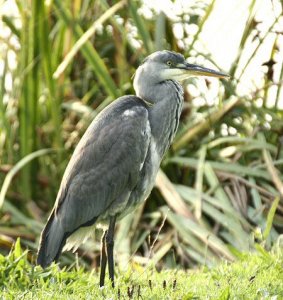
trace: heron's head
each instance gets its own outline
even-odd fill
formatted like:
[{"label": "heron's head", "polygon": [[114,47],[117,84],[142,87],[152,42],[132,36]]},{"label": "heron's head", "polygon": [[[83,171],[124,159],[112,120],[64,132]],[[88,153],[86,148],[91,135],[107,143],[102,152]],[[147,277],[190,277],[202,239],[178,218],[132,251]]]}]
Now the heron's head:
[{"label": "heron's head", "polygon": [[153,53],[146,58],[136,71],[134,79],[134,88],[136,92],[137,96],[149,101],[150,100],[156,98],[156,90],[160,87],[160,83],[169,80],[182,81],[186,79],[191,76],[208,76],[220,78],[228,78],[230,75],[217,71],[199,66],[198,65],[190,64],[185,60],[184,56],[178,53],[164,50],[162,51],[158,51]]},{"label": "heron's head", "polygon": [[178,53],[164,50],[155,52],[148,56],[144,61],[139,67],[136,72],[134,84],[136,80],[137,80],[141,77],[144,81],[148,81],[152,83],[158,83],[167,80],[171,80],[182,81],[186,79],[191,76],[207,76],[221,78],[227,78],[230,76],[221,72],[206,68],[186,62],[184,56]]}]

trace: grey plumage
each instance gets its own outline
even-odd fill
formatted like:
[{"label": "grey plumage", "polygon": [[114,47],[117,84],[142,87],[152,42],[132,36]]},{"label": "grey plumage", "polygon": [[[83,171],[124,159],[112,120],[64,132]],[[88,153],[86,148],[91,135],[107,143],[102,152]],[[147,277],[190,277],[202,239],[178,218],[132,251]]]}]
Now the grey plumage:
[{"label": "grey plumage", "polygon": [[[183,102],[183,91],[181,85],[175,80],[182,80],[190,74],[211,75],[218,77],[225,77],[225,74],[193,65],[187,64],[183,56],[177,53],[166,51],[160,51],[149,56],[137,70],[134,81],[136,96],[125,96],[118,99],[101,112],[93,121],[78,144],[64,174],[54,208],[42,233],[40,243],[38,255],[38,264],[44,267],[48,266],[53,260],[57,260],[64,246],[76,233],[97,223],[107,223],[112,219],[111,228],[114,228],[116,218],[120,219],[136,207],[139,203],[147,198],[154,184],[155,178],[163,156],[173,140],[177,130]],[[113,229],[108,234],[108,240],[109,252],[113,251]],[[101,274],[100,286],[104,284],[105,269]],[[109,275],[114,285],[114,274]],[[110,267],[114,259],[108,261]],[[105,241],[107,244],[107,235]],[[110,273],[114,272],[109,269]]]},{"label": "grey plumage", "polygon": [[58,251],[62,249],[62,245],[71,234],[81,227],[90,226],[98,219],[101,223],[107,221],[109,216],[125,211],[126,205],[131,193],[137,184],[141,173],[140,166],[144,164],[150,139],[150,128],[148,128],[148,113],[145,103],[135,96],[127,96],[119,99],[110,105],[93,121],[78,144],[72,157],[65,171],[53,211],[48,221],[45,232],[43,231],[38,259],[39,264],[43,266],[49,265],[59,255]]}]

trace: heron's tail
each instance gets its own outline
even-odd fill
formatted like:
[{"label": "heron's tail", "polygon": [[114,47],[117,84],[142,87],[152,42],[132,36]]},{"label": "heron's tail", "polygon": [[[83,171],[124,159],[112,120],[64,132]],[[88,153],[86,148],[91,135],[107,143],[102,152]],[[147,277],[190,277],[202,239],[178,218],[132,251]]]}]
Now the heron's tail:
[{"label": "heron's tail", "polygon": [[63,229],[61,224],[56,217],[54,211],[53,211],[49,218],[49,219],[41,235],[39,247],[37,260],[37,264],[41,265],[44,268],[51,264],[53,261],[57,261],[61,253],[63,247],[66,241],[67,236]]}]

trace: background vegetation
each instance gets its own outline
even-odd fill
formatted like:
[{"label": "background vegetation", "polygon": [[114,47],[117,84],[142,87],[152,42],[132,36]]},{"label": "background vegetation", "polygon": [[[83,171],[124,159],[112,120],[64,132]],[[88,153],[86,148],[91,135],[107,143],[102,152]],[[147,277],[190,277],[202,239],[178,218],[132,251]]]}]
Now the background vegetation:
[{"label": "background vegetation", "polygon": [[[16,6],[19,12],[19,17],[4,15],[2,21],[9,33],[2,40],[1,52],[2,68],[0,75],[0,172],[1,193],[0,236],[1,253],[8,252],[17,237],[21,237],[22,244],[35,254],[40,232],[53,205],[63,172],[74,148],[90,122],[100,111],[118,96],[133,93],[131,77],[139,64],[149,53],[159,49],[169,49],[179,52],[208,67],[218,68],[209,53],[200,52],[198,45],[201,33],[213,12],[216,1],[192,1],[187,10],[182,12],[174,19],[153,10],[146,18],[138,8],[144,6],[142,1],[75,0],[71,1],[17,1]],[[279,100],[282,93],[283,68],[278,57],[282,35],[282,27],[278,30],[279,17],[275,15],[267,29],[263,29],[256,17],[257,0],[252,0],[236,57],[227,72],[231,74],[233,80],[218,82],[191,78],[185,84],[185,104],[178,134],[170,151],[164,160],[156,182],[156,186],[147,202],[117,226],[116,245],[117,258],[122,268],[130,262],[148,266],[152,264],[159,268],[190,267],[200,264],[211,266],[223,258],[232,261],[242,252],[253,250],[259,242],[268,249],[278,240],[283,227],[283,148],[283,113],[279,106]],[[272,45],[268,61],[262,67],[262,79],[260,84],[245,94],[239,94],[239,89],[245,79],[244,75],[265,42],[272,37]],[[82,264],[98,266],[100,232],[77,251]],[[66,264],[75,260],[68,253],[62,259]],[[178,25],[184,35],[179,39],[174,29]],[[207,99],[207,95],[216,90],[212,104]],[[194,25],[194,34],[187,32],[188,25]],[[271,94],[273,98],[273,107],[267,105]],[[11,56],[15,58],[16,68],[10,64]],[[274,76],[274,65],[279,71]],[[282,1],[277,3],[282,11]],[[195,90],[199,91],[195,102]],[[248,54],[244,51],[251,45]]]}]

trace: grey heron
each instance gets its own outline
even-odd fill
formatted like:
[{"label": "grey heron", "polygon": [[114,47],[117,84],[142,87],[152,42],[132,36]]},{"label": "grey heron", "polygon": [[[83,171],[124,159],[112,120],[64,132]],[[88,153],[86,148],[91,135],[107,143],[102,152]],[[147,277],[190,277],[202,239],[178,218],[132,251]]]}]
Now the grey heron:
[{"label": "grey heron", "polygon": [[153,53],[146,58],[136,71],[134,79],[134,88],[137,96],[129,95],[121,97],[104,109],[92,122],[78,144],[65,171],[56,200],[54,207],[42,232],[38,254],[37,263],[43,267],[50,265],[52,261],[57,261],[64,247],[68,249],[79,246],[89,235],[97,224],[109,224],[108,230],[104,232],[102,239],[101,258],[100,286],[104,286],[106,265],[108,261],[109,277],[114,288],[114,263],[113,254],[115,221],[122,218],[148,197],[154,185],[155,180],[162,158],[172,142],[177,130],[183,102],[183,89],[179,82],[193,75],[201,75],[226,78],[227,74],[188,63],[182,54],[165,50]]}]

